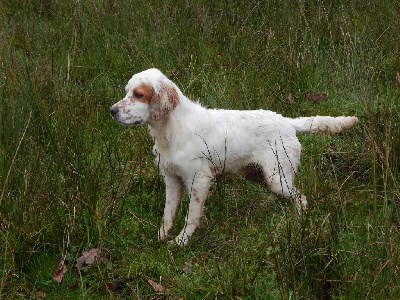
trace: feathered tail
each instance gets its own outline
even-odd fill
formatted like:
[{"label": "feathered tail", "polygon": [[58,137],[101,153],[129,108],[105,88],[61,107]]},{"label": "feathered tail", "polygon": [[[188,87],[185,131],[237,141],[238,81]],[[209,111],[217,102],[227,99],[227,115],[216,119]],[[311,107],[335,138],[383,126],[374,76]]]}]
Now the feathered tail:
[{"label": "feathered tail", "polygon": [[303,117],[292,119],[292,123],[296,130],[296,132],[303,132],[325,134],[333,134],[341,132],[343,130],[351,127],[359,121],[357,117],[353,116],[343,116],[339,117],[323,116],[317,116],[313,117]]}]

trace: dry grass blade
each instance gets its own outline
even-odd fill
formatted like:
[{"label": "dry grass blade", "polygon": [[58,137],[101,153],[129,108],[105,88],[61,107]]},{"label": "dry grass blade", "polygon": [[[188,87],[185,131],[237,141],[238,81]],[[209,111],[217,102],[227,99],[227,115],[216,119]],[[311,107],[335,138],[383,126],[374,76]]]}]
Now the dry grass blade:
[{"label": "dry grass blade", "polygon": [[28,120],[23,133],[19,142],[15,153],[9,169],[5,180],[0,198],[0,207],[5,194],[5,192],[8,181],[10,175],[17,157],[21,144],[24,139],[31,120],[32,115],[32,111],[31,109]]}]

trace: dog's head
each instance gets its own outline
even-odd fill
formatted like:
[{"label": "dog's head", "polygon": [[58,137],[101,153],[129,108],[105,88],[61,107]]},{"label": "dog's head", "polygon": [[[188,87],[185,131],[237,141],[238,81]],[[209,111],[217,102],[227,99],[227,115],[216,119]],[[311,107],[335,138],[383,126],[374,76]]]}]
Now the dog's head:
[{"label": "dog's head", "polygon": [[126,96],[120,101],[115,104],[110,108],[110,112],[113,118],[123,125],[139,125],[148,122],[154,122],[159,121],[166,117],[179,103],[179,99],[178,88],[165,76],[158,69],[149,69],[137,74],[133,75],[126,86]]}]

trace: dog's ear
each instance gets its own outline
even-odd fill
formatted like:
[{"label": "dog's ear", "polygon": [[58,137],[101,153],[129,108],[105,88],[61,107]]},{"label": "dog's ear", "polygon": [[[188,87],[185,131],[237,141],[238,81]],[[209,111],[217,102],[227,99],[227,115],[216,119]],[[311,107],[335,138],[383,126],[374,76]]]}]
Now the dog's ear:
[{"label": "dog's ear", "polygon": [[166,84],[163,84],[159,92],[157,93],[155,92],[150,102],[150,115],[154,121],[158,121],[165,117],[168,114],[178,105],[179,101],[179,96],[174,86]]}]

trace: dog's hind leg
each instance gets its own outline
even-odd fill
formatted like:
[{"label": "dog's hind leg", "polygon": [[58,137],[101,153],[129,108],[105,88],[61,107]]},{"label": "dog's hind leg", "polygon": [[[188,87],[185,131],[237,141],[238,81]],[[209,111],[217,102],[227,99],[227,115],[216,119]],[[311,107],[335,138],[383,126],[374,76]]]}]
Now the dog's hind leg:
[{"label": "dog's hind leg", "polygon": [[300,213],[307,208],[307,202],[306,197],[297,190],[294,185],[294,179],[298,168],[300,164],[301,146],[296,137],[291,137],[291,140],[285,144],[282,139],[270,143],[271,147],[270,152],[267,152],[267,155],[262,164],[265,176],[265,181],[267,186],[272,193],[269,200],[274,200],[278,196],[282,196],[288,199],[294,200],[296,210]]},{"label": "dog's hind leg", "polygon": [[302,195],[294,186],[294,179],[289,176],[283,176],[280,174],[275,174],[267,180],[267,185],[270,191],[271,191],[270,200],[276,200],[277,196],[282,196],[288,199],[293,199],[295,203],[296,209],[299,213],[307,209],[307,201],[306,196]]},{"label": "dog's hind leg", "polygon": [[[280,160],[276,160],[276,164],[272,168],[266,169],[265,174],[265,181],[268,188],[272,193],[270,196],[270,200],[276,200],[277,196],[283,196],[284,198],[293,200],[296,207],[296,210],[300,213],[307,208],[307,202],[306,197],[299,192],[294,185],[294,178],[298,167],[297,160],[293,159],[293,163],[290,163],[287,156]],[[281,162],[284,158],[286,160]]]}]

